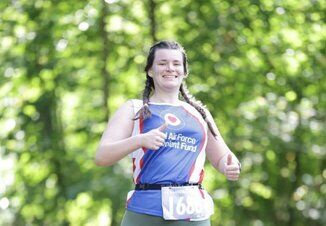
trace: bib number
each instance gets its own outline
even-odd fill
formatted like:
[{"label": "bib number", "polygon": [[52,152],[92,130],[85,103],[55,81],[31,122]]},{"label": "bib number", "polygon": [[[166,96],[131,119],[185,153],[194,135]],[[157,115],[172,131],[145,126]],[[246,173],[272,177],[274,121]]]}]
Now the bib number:
[{"label": "bib number", "polygon": [[208,193],[204,190],[198,188],[198,186],[186,186],[182,187],[162,187],[162,201],[163,215],[164,219],[169,220],[178,220],[185,219],[193,221],[198,221],[208,219],[210,215],[212,215],[214,211],[214,205],[212,200]]}]

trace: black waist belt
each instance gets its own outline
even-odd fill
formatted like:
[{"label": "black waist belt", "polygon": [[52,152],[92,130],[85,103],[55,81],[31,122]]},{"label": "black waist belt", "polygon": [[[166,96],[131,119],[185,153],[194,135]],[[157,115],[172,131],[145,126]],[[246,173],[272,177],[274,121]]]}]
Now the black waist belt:
[{"label": "black waist belt", "polygon": [[201,188],[202,190],[202,184],[196,183],[185,183],[181,184],[136,184],[135,186],[135,190],[161,190],[162,187],[174,187],[191,186],[198,186],[200,190]]}]

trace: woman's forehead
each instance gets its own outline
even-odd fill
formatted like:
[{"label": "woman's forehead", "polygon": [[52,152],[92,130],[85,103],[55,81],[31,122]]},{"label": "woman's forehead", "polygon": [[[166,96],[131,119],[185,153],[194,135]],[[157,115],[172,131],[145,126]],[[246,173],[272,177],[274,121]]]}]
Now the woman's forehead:
[{"label": "woman's forehead", "polygon": [[173,61],[181,61],[182,63],[183,59],[182,52],[180,50],[176,49],[157,49],[155,53],[155,60],[158,61],[166,60]]}]

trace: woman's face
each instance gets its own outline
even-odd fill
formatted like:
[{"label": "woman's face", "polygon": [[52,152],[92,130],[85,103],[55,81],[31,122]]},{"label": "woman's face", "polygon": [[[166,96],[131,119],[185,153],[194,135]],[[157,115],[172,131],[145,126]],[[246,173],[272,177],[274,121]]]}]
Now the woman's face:
[{"label": "woman's face", "polygon": [[155,52],[153,64],[149,71],[148,70],[148,75],[153,78],[155,89],[159,88],[165,90],[179,90],[182,80],[186,77],[184,73],[183,58],[181,50],[171,49],[159,49]]}]

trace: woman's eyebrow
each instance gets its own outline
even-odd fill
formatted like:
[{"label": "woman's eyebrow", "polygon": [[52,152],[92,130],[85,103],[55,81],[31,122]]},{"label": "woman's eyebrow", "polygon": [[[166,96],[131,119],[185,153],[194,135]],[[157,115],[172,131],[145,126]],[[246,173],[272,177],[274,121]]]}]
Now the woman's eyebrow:
[{"label": "woman's eyebrow", "polygon": [[[164,61],[164,62],[169,60],[165,59],[160,59],[157,61],[161,62]],[[179,60],[173,60],[173,62],[182,62]]]}]

